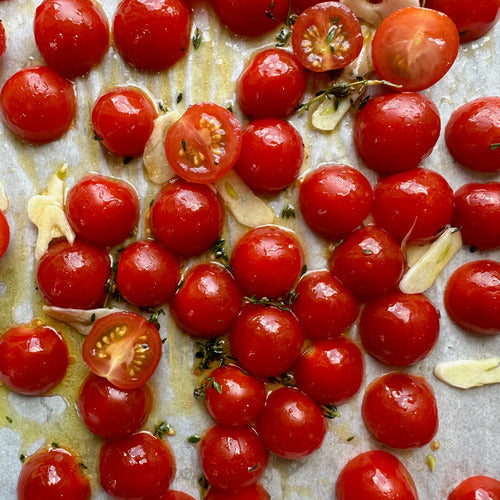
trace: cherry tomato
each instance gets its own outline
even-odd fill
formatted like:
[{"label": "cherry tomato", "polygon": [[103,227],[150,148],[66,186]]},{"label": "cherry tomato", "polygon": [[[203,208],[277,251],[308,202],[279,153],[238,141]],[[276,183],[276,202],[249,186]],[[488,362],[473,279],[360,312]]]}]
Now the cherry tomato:
[{"label": "cherry tomato", "polygon": [[448,495],[447,500],[500,500],[500,481],[494,478],[487,476],[473,476],[466,479],[456,486],[454,490]]},{"label": "cherry tomato", "polygon": [[109,177],[99,174],[87,174],[68,191],[66,202],[66,213],[70,224],[76,235],[90,243],[101,246],[113,246],[119,244],[129,237],[137,225],[139,217],[139,201],[137,193],[130,184],[122,180]]},{"label": "cherry tomato", "polygon": [[291,307],[298,320],[305,336],[310,339],[321,339],[339,336],[353,324],[359,313],[359,304],[354,295],[340,282],[327,271],[314,271],[303,276],[296,287],[297,298]]},{"label": "cherry tomato", "polygon": [[5,253],[9,245],[10,239],[10,227],[8,222],[3,212],[0,210],[0,259]]},{"label": "cherry tomato", "polygon": [[393,455],[386,451],[375,450],[362,453],[351,459],[343,468],[338,477],[336,485],[336,500],[368,499],[391,500],[418,500],[418,495],[413,479],[403,464]]},{"label": "cherry tomato", "polygon": [[401,86],[398,90],[405,91],[420,91],[433,85],[445,75],[454,62],[458,53],[459,43],[459,38],[456,26],[450,18],[444,14],[434,10],[417,7],[407,7],[394,12],[384,19],[376,31],[372,43],[372,57],[375,70],[379,77]]},{"label": "cherry tomato", "polygon": [[282,118],[290,114],[296,109],[303,97],[306,89],[307,79],[306,72],[294,55],[282,49],[271,48],[260,52],[251,59],[239,77],[236,87],[236,95],[239,106],[243,113],[255,119],[264,118]]},{"label": "cherry tomato", "polygon": [[204,500],[270,500],[271,497],[261,484],[257,483],[240,490],[234,493],[222,491],[212,487],[211,486]]},{"label": "cherry tomato", "polygon": [[168,445],[148,432],[143,431],[105,442],[101,448],[99,460],[100,483],[107,494],[113,498],[128,499],[143,499],[156,498],[167,491],[175,475],[176,465],[174,456]]},{"label": "cherry tomato", "polygon": [[255,430],[249,427],[234,427],[215,425],[206,431],[199,444],[198,452],[200,464],[204,474],[212,486],[218,489],[230,492],[238,491],[255,483],[260,479],[266,468],[268,461],[268,454]]},{"label": "cherry tomato", "polygon": [[104,249],[77,240],[72,244],[66,241],[61,241],[51,245],[40,261],[37,273],[37,281],[39,289],[48,304],[59,307],[82,309],[92,309],[103,306],[106,295],[105,286],[110,276],[111,262],[109,255]]},{"label": "cherry tomato", "polygon": [[142,155],[146,144],[154,128],[154,121],[158,115],[155,107],[150,98],[140,89],[133,87],[115,87],[98,98],[93,106],[92,115],[92,123],[95,136],[108,150],[117,155],[128,157],[137,157]]},{"label": "cherry tomato", "polygon": [[113,385],[104,378],[91,374],[81,384],[77,402],[78,414],[90,431],[104,438],[115,438],[127,435],[139,430],[150,414],[153,402],[153,393],[148,384],[132,389],[121,389]]},{"label": "cherry tomato", "polygon": [[65,376],[69,362],[69,354],[67,345],[61,334],[54,329],[37,320],[28,325],[22,325],[13,327],[4,332],[0,339],[0,381],[11,390],[17,393],[32,396],[45,394],[58,385]]},{"label": "cherry tomato", "polygon": [[101,6],[91,0],[44,0],[36,9],[34,21],[34,35],[38,49],[48,65],[64,77],[73,78],[83,75],[102,60],[109,47],[109,24],[106,16]]},{"label": "cherry tomato", "polygon": [[231,265],[237,282],[248,296],[275,298],[285,295],[293,286],[301,273],[303,265],[303,248],[292,232],[277,226],[262,226],[250,230],[237,241],[231,257]]},{"label": "cherry tomato", "polygon": [[183,278],[180,286],[171,303],[171,311],[176,322],[181,329],[194,337],[207,339],[216,337],[228,332],[240,310],[243,297],[232,275],[222,266],[216,263],[204,263],[191,268]]},{"label": "cherry tomato", "polygon": [[359,298],[364,299],[387,293],[396,287],[405,272],[405,258],[398,244],[387,232],[375,226],[367,226],[353,232],[342,244],[336,247],[329,260],[329,270],[337,278],[352,292]]},{"label": "cherry tomato", "polygon": [[292,11],[295,12],[299,13],[310,7],[319,3],[321,3],[325,0],[291,0],[290,2]]},{"label": "cherry tomato", "polygon": [[187,181],[208,184],[218,179],[232,169],[237,160],[241,150],[241,129],[238,121],[234,114],[222,107],[212,103],[200,103],[190,106],[180,119],[170,127],[165,138],[165,152],[170,165],[176,174]]},{"label": "cherry tomato", "polygon": [[293,26],[291,39],[293,51],[298,60],[306,69],[316,72],[322,72],[342,68],[357,58],[363,46],[363,37],[359,20],[349,7],[339,2],[324,2],[312,6],[301,12]]},{"label": "cherry tomato", "polygon": [[315,169],[306,175],[300,187],[299,196],[300,211],[305,221],[310,228],[327,238],[334,239],[339,239],[359,227],[370,212],[373,200],[373,194],[372,189],[367,179],[360,172],[349,166],[329,164]]},{"label": "cherry tomato", "polygon": [[290,123],[277,119],[272,118],[252,121],[243,129],[242,138],[242,149],[234,169],[250,188],[259,192],[271,194],[287,188],[297,177],[304,158],[304,146],[299,132]]},{"label": "cherry tomato", "polygon": [[105,316],[97,320],[83,343],[82,354],[83,359],[93,373],[107,379],[114,385],[121,389],[134,389],[146,383],[155,371],[161,356],[162,342],[157,328],[141,316],[131,312],[116,312]]},{"label": "cherry tomato", "polygon": [[253,374],[264,377],[278,376],[290,369],[300,356],[304,338],[297,319],[291,312],[273,307],[249,304],[244,306],[230,333],[231,354],[237,358],[241,365]]},{"label": "cherry tomato", "polygon": [[385,177],[377,183],[374,189],[374,200],[372,213],[376,224],[387,231],[398,241],[419,242],[433,239],[450,223],[453,212],[453,191],[445,179],[439,173],[423,168],[417,168]]},{"label": "cherry tomato", "polygon": [[378,360],[390,366],[409,366],[425,358],[432,349],[437,341],[439,333],[439,313],[433,305],[423,294],[406,294],[396,291],[367,303],[363,309],[359,325],[359,333],[364,347],[367,352]]},{"label": "cherry tomato", "polygon": [[453,273],[449,279],[444,292],[444,304],[449,317],[460,327],[474,333],[486,335],[500,334],[500,262],[492,260],[477,260],[462,265]]},{"label": "cherry tomato", "polygon": [[6,125],[18,137],[28,142],[35,143],[45,143],[58,139],[70,128],[76,113],[76,100],[75,93],[72,83],[62,77],[52,69],[44,66],[37,66],[23,69],[17,72],[6,81],[1,91],[0,98],[0,105]]},{"label": "cherry tomato", "polygon": [[357,393],[361,385],[363,378],[364,365],[362,353],[358,347],[348,339],[342,337],[331,339],[314,341],[309,348],[303,352],[294,367],[294,371],[296,386],[317,403],[322,405],[337,404],[343,403]]},{"label": "cherry tomato", "polygon": [[0,57],[5,53],[6,47],[6,35],[4,26],[2,22],[0,20]]},{"label": "cherry tomato", "polygon": [[491,249],[500,247],[500,182],[492,182],[488,183],[469,183],[462,186],[454,193],[454,208],[452,220],[452,226],[461,228],[461,236],[465,244],[472,245],[482,250],[487,249]]},{"label": "cherry tomato", "polygon": [[182,0],[124,0],[118,5],[113,24],[113,36],[118,51],[125,61],[141,70],[152,71],[162,71],[171,66],[186,54],[190,42],[191,12]]},{"label": "cherry tomato", "polygon": [[433,390],[423,377],[406,373],[392,372],[380,377],[371,382],[366,389],[362,404],[362,418],[369,432],[382,443],[393,448],[404,449],[424,446],[431,441],[438,429],[438,413],[436,401]]},{"label": "cherry tomato", "polygon": [[162,187],[158,193],[151,208],[151,224],[154,237],[169,250],[176,254],[188,256],[200,254],[209,249],[219,238],[224,222],[224,212],[220,201],[216,193],[208,186],[187,182],[181,179],[174,179]]},{"label": "cherry tomato", "polygon": [[445,139],[448,150],[454,159],[464,166],[474,170],[486,172],[496,172],[500,170],[500,96],[492,96],[475,99],[457,108],[452,114],[445,128]]},{"label": "cherry tomato", "polygon": [[120,254],[116,276],[116,285],[121,296],[130,303],[144,308],[158,306],[167,301],[173,296],[180,278],[180,264],[179,259],[168,251],[159,243],[153,240],[140,240],[126,247]]},{"label": "cherry tomato", "polygon": [[298,459],[306,457],[318,449],[322,444],[327,428],[327,423],[318,405],[302,392],[294,387],[280,387],[269,394],[264,408],[257,422],[257,430],[266,448],[285,459]]},{"label": "cherry tomato", "polygon": [[61,448],[50,449],[39,451],[27,458],[23,465],[18,479],[17,490],[17,500],[52,500],[56,499],[67,500],[89,500],[91,496],[91,487],[88,478],[83,474],[82,470],[75,457],[69,452]]},{"label": "cherry tomato", "polygon": [[161,500],[195,500],[195,498],[190,495],[183,492],[178,491],[174,490],[170,490],[167,492],[158,499]]},{"label": "cherry tomato", "polygon": [[420,94],[412,92],[382,95],[369,99],[356,116],[353,132],[354,142],[358,153],[368,167],[380,173],[393,173],[412,169],[418,167],[423,160],[429,156],[439,137],[441,124],[439,112],[435,104],[428,98]]}]

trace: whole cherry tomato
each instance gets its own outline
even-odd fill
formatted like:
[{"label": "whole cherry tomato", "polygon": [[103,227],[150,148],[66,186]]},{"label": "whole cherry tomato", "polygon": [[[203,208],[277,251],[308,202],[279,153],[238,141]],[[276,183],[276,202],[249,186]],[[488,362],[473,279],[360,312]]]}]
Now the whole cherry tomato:
[{"label": "whole cherry tomato", "polygon": [[0,259],[5,253],[9,245],[10,239],[10,227],[6,217],[2,211],[0,211]]},{"label": "whole cherry tomato", "polygon": [[466,479],[456,486],[452,492],[448,496],[447,500],[500,500],[500,481],[494,478],[487,476],[473,476]]},{"label": "whole cherry tomato", "polygon": [[5,53],[6,47],[6,35],[4,26],[2,22],[0,20],[0,57]]},{"label": "whole cherry tomato", "polygon": [[161,500],[195,500],[195,498],[190,495],[183,492],[178,491],[174,490],[169,490],[163,495],[158,499]]},{"label": "whole cherry tomato", "polygon": [[271,497],[261,484],[257,483],[237,491],[236,493],[222,491],[212,487],[211,486],[204,500],[270,500]]}]

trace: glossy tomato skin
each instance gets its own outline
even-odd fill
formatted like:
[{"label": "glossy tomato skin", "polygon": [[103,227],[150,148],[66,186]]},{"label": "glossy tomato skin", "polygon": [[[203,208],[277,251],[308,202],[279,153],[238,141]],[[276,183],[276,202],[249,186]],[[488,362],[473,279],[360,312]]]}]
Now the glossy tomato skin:
[{"label": "glossy tomato skin", "polygon": [[211,486],[204,500],[270,500],[271,497],[261,484],[257,483],[237,491],[236,493],[222,491],[212,487]]},{"label": "glossy tomato skin", "polygon": [[302,392],[294,387],[282,387],[271,392],[268,396],[264,409],[257,422],[257,430],[264,444],[268,449],[282,458],[294,460],[306,457],[318,449],[322,444],[327,428],[327,423],[318,405]]},{"label": "glossy tomato skin", "polygon": [[433,390],[423,377],[405,373],[391,372],[380,377],[371,382],[366,389],[362,404],[362,418],[367,428],[376,439],[387,446],[399,449],[406,449],[424,446],[431,441],[438,429],[438,412],[437,405]]},{"label": "glossy tomato skin", "polygon": [[268,225],[252,229],[243,235],[236,243],[231,256],[231,266],[236,280],[246,295],[259,297],[277,298],[284,295],[290,291],[302,271],[304,258],[302,246],[293,233],[281,227]]},{"label": "glossy tomato skin", "polygon": [[331,239],[339,239],[357,228],[369,214],[373,203],[373,191],[368,181],[358,170],[346,165],[327,164],[315,169],[306,175],[300,186],[299,197],[299,203],[301,214],[309,227],[324,237]]},{"label": "glossy tomato skin", "polygon": [[154,372],[160,360],[162,347],[162,342],[157,328],[140,315],[130,312],[115,312],[102,317],[95,322],[89,334],[85,339],[82,350],[83,360],[94,374],[106,378],[114,385],[122,389],[133,389],[139,387],[147,382]]},{"label": "glossy tomato skin", "polygon": [[473,333],[484,335],[495,335],[500,333],[500,262],[492,260],[477,260],[462,265],[453,273],[449,279],[444,292],[444,304],[449,317],[460,327]]},{"label": "glossy tomato skin", "polygon": [[167,492],[158,499],[161,500],[195,500],[195,498],[190,495],[183,492],[178,491],[174,490],[170,490]]},{"label": "glossy tomato skin", "polygon": [[163,441],[155,437],[149,432],[142,431],[130,435],[105,442],[101,447],[99,461],[100,483],[106,493],[113,498],[122,499],[144,499],[157,498],[167,491],[175,475],[176,465],[174,456],[169,446]]},{"label": "glossy tomato skin", "polygon": [[65,376],[69,362],[69,354],[67,345],[61,334],[54,329],[36,321],[29,325],[21,325],[13,327],[4,332],[0,338],[0,381],[11,390],[22,395],[36,396],[45,394],[57,386]]},{"label": "glossy tomato skin", "polygon": [[204,474],[213,487],[229,492],[234,492],[254,484],[260,479],[266,468],[268,461],[268,453],[255,430],[250,427],[230,427],[217,424],[206,431],[199,444],[198,450],[199,460]]},{"label": "glossy tomato skin", "polygon": [[413,479],[403,464],[393,455],[387,451],[377,450],[371,450],[356,456],[349,461],[343,468],[338,477],[336,485],[336,500],[348,500],[365,498],[385,500],[418,500],[417,490]]},{"label": "glossy tomato skin", "polygon": [[216,193],[208,186],[189,182],[176,178],[164,185],[158,193],[151,208],[151,224],[154,237],[169,250],[178,255],[187,256],[197,255],[211,248],[220,236],[224,221],[224,212],[220,201]]},{"label": "glossy tomato skin", "polygon": [[474,246],[481,250],[492,249],[500,247],[500,182],[491,182],[487,183],[469,183],[462,186],[454,193],[454,208],[452,220],[452,227],[461,227],[461,233],[462,239],[465,244]]},{"label": "glossy tomato skin", "polygon": [[67,78],[74,78],[85,74],[102,60],[109,47],[109,24],[106,16],[101,6],[91,0],[44,0],[36,9],[34,21],[34,34],[37,47],[48,66]]},{"label": "glossy tomato skin", "polygon": [[0,20],[0,57],[5,53],[6,47],[6,35],[4,26],[2,22]]},{"label": "glossy tomato skin", "polygon": [[76,99],[73,84],[48,67],[42,66],[35,66],[18,71],[5,82],[0,94],[0,105],[6,125],[16,136],[30,143],[45,143],[58,139],[67,132],[73,122],[76,112]]},{"label": "glossy tomato skin", "polygon": [[300,103],[306,90],[307,78],[306,72],[294,55],[284,50],[275,48],[262,51],[252,58],[239,77],[236,88],[236,95],[238,104],[243,113],[254,119],[265,118],[283,118],[292,113]]},{"label": "glossy tomato skin", "polygon": [[455,110],[452,114],[445,128],[445,139],[448,150],[454,159],[461,164],[471,169],[484,172],[498,172],[500,168],[500,147],[493,146],[500,143],[500,96],[495,96],[478,98],[466,103]]},{"label": "glossy tomato skin", "polygon": [[22,466],[17,485],[17,500],[30,500],[35,498],[39,500],[52,500],[56,499],[67,500],[90,500],[91,494],[91,488],[89,480],[83,473],[75,457],[69,452],[61,448],[50,449],[38,451],[27,459]]},{"label": "glossy tomato skin", "polygon": [[240,311],[243,297],[233,277],[225,267],[216,263],[204,263],[191,268],[183,277],[182,282],[171,303],[171,311],[178,326],[184,331],[195,338],[210,339],[228,332]]},{"label": "glossy tomato skin", "polygon": [[91,309],[103,306],[106,295],[105,286],[111,271],[111,260],[108,253],[102,248],[77,240],[72,244],[66,241],[61,241],[51,245],[45,254],[41,258],[37,272],[37,281],[39,289],[47,303],[52,306],[81,309]]},{"label": "glossy tomato skin", "polygon": [[145,384],[137,388],[125,390],[112,385],[108,380],[90,373],[82,384],[79,391],[77,405],[79,415],[89,430],[95,434],[107,439],[120,437],[130,434],[139,430],[150,414],[153,402],[153,393],[149,385]]},{"label": "glossy tomato skin", "polygon": [[236,357],[244,368],[255,375],[263,377],[279,376],[292,367],[300,355],[304,339],[300,326],[295,316],[291,312],[279,309],[273,306],[253,305],[249,304],[244,307],[235,322],[229,336],[232,355]]},{"label": "glossy tomato skin", "polygon": [[242,148],[234,169],[249,187],[258,192],[269,194],[278,192],[288,187],[297,177],[304,158],[304,147],[300,133],[289,123],[279,119],[270,118],[252,121],[242,131]]},{"label": "glossy tomato skin", "polygon": [[433,85],[445,75],[454,62],[458,53],[459,43],[459,38],[456,26],[450,18],[444,14],[435,10],[418,7],[407,7],[394,12],[382,21],[376,32],[372,41],[372,57],[375,70],[379,77],[401,86],[398,90],[416,92],[427,88]]},{"label": "glossy tomato skin", "polygon": [[473,476],[466,479],[454,488],[447,498],[447,500],[500,500],[500,481],[492,477],[486,476]]},{"label": "glossy tomato skin", "polygon": [[10,240],[10,227],[6,217],[2,211],[0,211],[0,259],[4,255],[8,248]]},{"label": "glossy tomato skin", "polygon": [[128,183],[122,180],[109,177],[99,174],[87,174],[69,190],[66,200],[66,213],[70,224],[73,230],[78,237],[90,243],[100,246],[113,246],[121,243],[129,237],[137,225],[139,217],[139,200],[136,190]]},{"label": "glossy tomato skin", "polygon": [[118,51],[125,61],[141,70],[152,71],[162,71],[171,66],[186,54],[189,44],[189,38],[191,23],[191,11],[182,0],[156,0],[152,1],[140,0],[124,0],[118,5],[113,24],[113,36]]},{"label": "glossy tomato skin", "polygon": [[143,154],[146,143],[154,129],[154,121],[158,115],[155,107],[150,98],[140,89],[133,87],[115,87],[99,97],[94,104],[92,111],[92,123],[95,135],[102,145],[114,154],[126,157],[137,157]]},{"label": "glossy tomato skin", "polygon": [[380,173],[393,173],[412,169],[418,167],[423,160],[429,156],[439,137],[441,125],[439,112],[436,106],[429,98],[414,92],[403,92],[401,93],[383,95],[372,98],[363,106],[356,116],[353,132],[354,142],[358,153],[368,167]]}]

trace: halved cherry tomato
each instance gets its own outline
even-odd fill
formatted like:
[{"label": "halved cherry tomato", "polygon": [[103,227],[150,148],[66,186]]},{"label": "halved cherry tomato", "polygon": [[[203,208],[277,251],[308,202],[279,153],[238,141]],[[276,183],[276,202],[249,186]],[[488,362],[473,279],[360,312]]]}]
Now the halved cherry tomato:
[{"label": "halved cherry tomato", "polygon": [[169,128],[165,140],[165,152],[169,163],[174,171],[182,178],[190,182],[203,183],[210,183],[218,179],[232,169],[241,151],[241,129],[237,118],[228,110],[212,103],[199,103],[189,107],[182,117]]},{"label": "halved cherry tomato", "polygon": [[8,222],[3,212],[0,210],[0,259],[4,255],[7,250],[9,244],[10,238],[10,227]]},{"label": "halved cherry tomato", "polygon": [[113,384],[122,389],[131,389],[139,387],[148,381],[154,372],[160,360],[162,347],[161,339],[157,328],[140,315],[129,312],[112,313],[97,320],[85,340],[82,349],[82,355],[83,359],[93,373],[107,379]]},{"label": "halved cherry tomato", "polygon": [[456,486],[452,492],[448,496],[447,500],[500,500],[500,480],[487,476],[473,476],[466,479]]}]

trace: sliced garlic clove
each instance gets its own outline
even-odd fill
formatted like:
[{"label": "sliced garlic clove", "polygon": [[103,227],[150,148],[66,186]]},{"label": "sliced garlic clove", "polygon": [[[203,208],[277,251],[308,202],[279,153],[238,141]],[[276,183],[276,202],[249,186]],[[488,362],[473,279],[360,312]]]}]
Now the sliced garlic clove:
[{"label": "sliced garlic clove", "polygon": [[[317,108],[312,112],[311,119],[311,123],[313,127],[319,130],[328,131],[334,130],[351,107],[351,102],[349,98],[339,99],[340,100],[330,99],[326,99],[322,100]],[[356,100],[359,96],[359,92],[354,92],[351,96],[352,99]]]},{"label": "sliced garlic clove", "polygon": [[406,247],[406,259],[408,267],[413,267],[424,254],[430,249],[431,243],[421,245],[410,245]]},{"label": "sliced garlic clove", "polygon": [[9,201],[5,193],[4,187],[2,183],[0,181],[0,211],[4,212],[8,210],[9,206]]},{"label": "sliced garlic clove", "polygon": [[477,360],[458,360],[438,363],[434,369],[435,376],[442,381],[454,387],[465,389],[482,386],[486,384],[500,383],[500,357]]},{"label": "sliced garlic clove", "polygon": [[349,7],[357,17],[377,27],[388,15],[395,11],[407,7],[419,7],[420,5],[418,0],[384,0],[377,4],[369,2],[365,0],[342,0],[342,3]]}]

